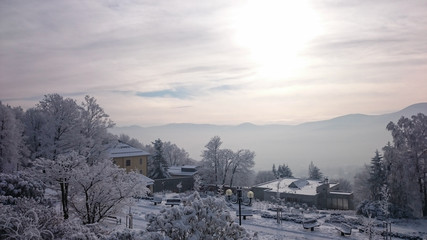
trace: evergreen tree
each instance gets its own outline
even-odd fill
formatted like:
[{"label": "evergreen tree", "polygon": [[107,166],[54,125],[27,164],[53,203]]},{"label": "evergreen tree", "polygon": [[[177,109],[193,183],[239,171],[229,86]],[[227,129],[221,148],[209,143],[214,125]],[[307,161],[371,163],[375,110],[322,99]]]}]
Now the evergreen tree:
[{"label": "evergreen tree", "polygon": [[272,168],[272,172],[275,177],[278,178],[278,176],[275,164],[273,164]]},{"label": "evergreen tree", "polygon": [[169,178],[170,176],[168,172],[168,166],[167,162],[163,156],[163,142],[159,139],[158,139],[153,142],[152,143],[154,147],[154,154],[151,158],[151,164],[152,166],[150,174],[150,178],[157,179]]},{"label": "evergreen tree", "polygon": [[368,180],[372,200],[381,200],[381,190],[383,186],[386,182],[385,168],[384,165],[383,158],[379,152],[377,149],[374,156],[371,161],[370,172],[370,176]]},{"label": "evergreen tree", "polygon": [[320,171],[320,170],[317,166],[316,167],[312,161],[309,166],[309,172],[308,170],[309,175],[309,179],[316,180],[321,180],[323,176],[323,175]]},{"label": "evergreen tree", "polygon": [[[282,178],[289,177],[293,177],[293,174],[291,170],[287,164],[282,164],[284,165],[279,165],[277,169],[276,174],[275,173],[276,178]],[[274,174],[275,166],[275,165],[273,165],[273,172]]]}]

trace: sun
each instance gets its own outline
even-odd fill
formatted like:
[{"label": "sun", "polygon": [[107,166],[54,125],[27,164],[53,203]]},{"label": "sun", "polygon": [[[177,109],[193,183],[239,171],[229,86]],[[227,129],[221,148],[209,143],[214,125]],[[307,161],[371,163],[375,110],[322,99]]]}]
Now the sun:
[{"label": "sun", "polygon": [[290,76],[300,69],[306,64],[303,58],[299,55],[305,48],[310,40],[317,36],[321,31],[318,17],[316,13],[305,0],[294,1],[278,0],[255,1],[250,1],[235,13],[234,24],[235,34],[234,39],[237,45],[241,47],[246,48],[250,51],[251,59],[258,65],[258,71],[262,76],[274,79],[278,79]]}]

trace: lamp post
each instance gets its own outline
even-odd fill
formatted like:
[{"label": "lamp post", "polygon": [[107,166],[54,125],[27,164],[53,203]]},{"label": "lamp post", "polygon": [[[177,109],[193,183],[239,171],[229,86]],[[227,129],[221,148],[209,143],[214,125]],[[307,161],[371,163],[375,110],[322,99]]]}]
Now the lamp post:
[{"label": "lamp post", "polygon": [[237,193],[239,208],[239,225],[241,225],[241,209],[242,195],[242,191],[241,187],[238,187],[237,189]]},{"label": "lamp post", "polygon": [[254,197],[254,193],[251,191],[250,190],[247,194],[248,199],[249,197],[249,202],[248,206],[251,206],[252,202],[252,200]]},{"label": "lamp post", "polygon": [[227,189],[226,191],[226,195],[229,202],[231,198],[232,193],[233,194],[231,189]]}]

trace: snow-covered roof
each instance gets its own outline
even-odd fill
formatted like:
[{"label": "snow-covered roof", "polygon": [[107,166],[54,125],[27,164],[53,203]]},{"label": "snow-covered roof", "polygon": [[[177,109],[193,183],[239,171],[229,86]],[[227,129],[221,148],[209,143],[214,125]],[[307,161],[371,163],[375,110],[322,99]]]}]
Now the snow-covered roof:
[{"label": "snow-covered roof", "polygon": [[330,192],[330,194],[341,195],[350,195],[353,193],[345,192]]},{"label": "snow-covered roof", "polygon": [[111,158],[124,157],[144,156],[147,156],[151,154],[143,150],[135,148],[129,145],[122,142],[118,142],[115,146],[109,149],[109,153]]},{"label": "snow-covered roof", "polygon": [[148,184],[146,185],[153,185],[154,184],[154,180],[150,178],[149,178],[146,176],[142,174],[140,174],[145,182]]},{"label": "snow-covered roof", "polygon": [[257,185],[256,187],[264,188],[268,188],[272,191],[277,191],[278,183],[280,182],[279,188],[279,192],[284,193],[289,193],[305,195],[316,195],[316,188],[323,184],[323,182],[316,180],[308,180],[292,178],[283,178],[277,180]]},{"label": "snow-covered roof", "polygon": [[193,176],[197,171],[197,166],[189,165],[186,165],[182,166],[172,166],[168,168],[168,172],[172,175],[179,176]]}]

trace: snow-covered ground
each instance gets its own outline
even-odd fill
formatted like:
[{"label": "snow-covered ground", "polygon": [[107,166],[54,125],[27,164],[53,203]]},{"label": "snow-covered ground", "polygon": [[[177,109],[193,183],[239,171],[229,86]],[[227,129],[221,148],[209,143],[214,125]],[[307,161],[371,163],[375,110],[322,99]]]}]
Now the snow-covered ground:
[{"label": "snow-covered ground", "polygon": [[[250,209],[254,212],[253,216],[249,217],[245,220],[242,219],[242,224],[250,233],[257,233],[259,239],[315,239],[343,239],[336,227],[336,223],[331,223],[331,214],[347,220],[351,222],[357,222],[359,217],[354,215],[354,211],[326,211],[306,213],[302,213],[302,218],[317,218],[320,225],[312,231],[304,229],[301,223],[296,223],[292,221],[283,221],[278,224],[276,219],[261,217],[262,213],[275,215],[275,212],[267,210],[268,204],[257,202],[251,207],[242,207],[245,209]],[[155,205],[149,200],[135,200],[133,206],[130,208],[133,216],[133,229],[145,230],[148,222],[145,219],[146,214],[153,213],[158,213],[163,208],[171,208],[163,203],[168,198],[180,197],[179,194],[170,193],[165,195],[159,195],[164,201],[159,205]],[[418,236],[422,239],[427,239],[427,219],[402,219],[404,220],[392,219],[392,231],[412,236]],[[117,225],[112,221],[109,220],[104,222],[109,228],[126,228],[126,216],[129,212],[129,207],[126,207],[121,214],[117,216],[121,219],[121,224]],[[354,227],[350,236],[345,236],[345,239],[367,239],[367,235]],[[235,213],[238,209],[238,204],[230,204],[230,210],[237,223],[239,220]],[[377,239],[384,239],[380,236],[377,236]],[[364,226],[358,226],[359,229]],[[381,229],[377,228],[378,232]],[[291,211],[289,208],[287,211]]]}]

